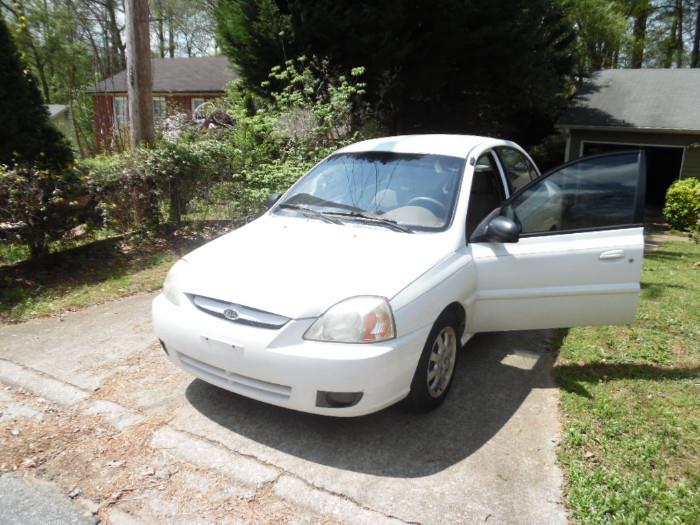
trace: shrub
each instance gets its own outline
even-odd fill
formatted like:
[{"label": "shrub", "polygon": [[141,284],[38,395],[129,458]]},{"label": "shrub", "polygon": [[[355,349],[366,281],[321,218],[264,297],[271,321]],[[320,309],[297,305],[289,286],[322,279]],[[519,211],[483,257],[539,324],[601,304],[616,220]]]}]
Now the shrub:
[{"label": "shrub", "polygon": [[140,148],[135,151],[87,159],[81,163],[87,177],[88,185],[98,202],[97,206],[102,215],[105,224],[123,231],[142,226],[148,227],[160,223],[164,211],[169,222],[179,222],[183,214],[187,213],[190,201],[195,197],[204,197],[213,183],[229,176],[233,170],[236,154],[230,143],[209,139],[195,142],[162,142],[151,148]]},{"label": "shrub", "polygon": [[134,169],[134,159],[128,152],[114,155],[105,155],[83,160],[80,165],[90,191],[95,197],[97,201],[96,209],[100,213],[103,224],[121,231],[126,231],[138,224],[138,217],[137,206],[139,201],[138,196],[147,190],[145,182],[138,175],[138,170]]},{"label": "shrub", "polygon": [[669,188],[666,197],[666,202],[663,212],[669,224],[672,228],[684,231],[689,231],[692,227],[696,227],[698,220],[700,220],[700,180],[693,178],[688,178],[676,181]]},{"label": "shrub", "polygon": [[6,228],[10,228],[13,232],[14,240],[27,244],[33,258],[46,252],[49,241],[57,238],[67,230],[78,224],[80,212],[84,209],[84,188],[76,172],[71,169],[59,171],[33,166],[16,166],[11,169],[0,165],[0,220]]}]

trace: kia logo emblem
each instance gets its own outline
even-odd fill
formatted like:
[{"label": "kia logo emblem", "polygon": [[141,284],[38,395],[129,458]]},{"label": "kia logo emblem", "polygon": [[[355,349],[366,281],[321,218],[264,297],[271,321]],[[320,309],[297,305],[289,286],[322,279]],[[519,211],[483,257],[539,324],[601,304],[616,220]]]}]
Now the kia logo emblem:
[{"label": "kia logo emblem", "polygon": [[235,310],[230,308],[226,308],[223,312],[224,317],[228,319],[229,320],[236,320],[239,316],[238,312]]}]

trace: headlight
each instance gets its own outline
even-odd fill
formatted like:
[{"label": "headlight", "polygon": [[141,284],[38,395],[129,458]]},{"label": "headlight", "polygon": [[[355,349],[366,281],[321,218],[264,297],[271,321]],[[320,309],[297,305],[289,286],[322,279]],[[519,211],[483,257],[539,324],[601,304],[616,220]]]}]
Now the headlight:
[{"label": "headlight", "polygon": [[181,286],[184,272],[187,270],[188,265],[186,260],[180,258],[169,271],[163,285],[163,294],[170,302],[178,306],[180,305],[180,301],[182,294]]},{"label": "headlight", "polygon": [[304,339],[319,341],[351,343],[370,343],[388,340],[395,338],[395,327],[392,310],[386,298],[371,296],[360,296],[345,300],[333,306],[314,322],[304,335]]}]

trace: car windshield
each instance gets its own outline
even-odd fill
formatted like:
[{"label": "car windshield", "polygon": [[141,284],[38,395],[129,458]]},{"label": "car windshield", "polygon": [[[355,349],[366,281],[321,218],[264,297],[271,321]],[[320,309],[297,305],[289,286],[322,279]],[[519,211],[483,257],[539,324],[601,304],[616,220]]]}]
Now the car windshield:
[{"label": "car windshield", "polygon": [[385,152],[359,152],[333,155],[318,165],[298,182],[290,191],[277,209],[275,213],[298,213],[301,207],[346,220],[380,220],[412,230],[437,231],[446,228],[451,219],[463,170],[464,159],[447,156],[423,154],[408,154]]}]

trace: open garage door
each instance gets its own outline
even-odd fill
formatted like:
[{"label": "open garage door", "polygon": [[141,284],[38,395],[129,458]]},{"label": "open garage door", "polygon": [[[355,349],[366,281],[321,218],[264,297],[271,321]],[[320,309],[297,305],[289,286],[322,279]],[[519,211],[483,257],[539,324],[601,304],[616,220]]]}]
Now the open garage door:
[{"label": "open garage door", "polygon": [[592,142],[583,142],[583,156],[618,151],[640,149],[646,152],[647,177],[646,196],[646,202],[647,214],[654,215],[660,214],[663,207],[666,191],[671,184],[680,177],[684,149],[679,147],[645,146],[629,144],[616,144]]}]

